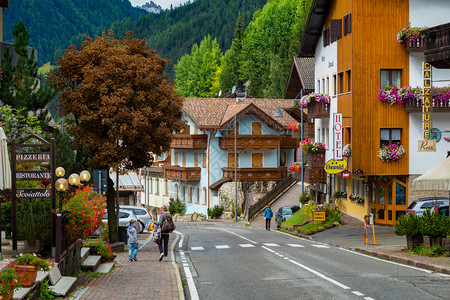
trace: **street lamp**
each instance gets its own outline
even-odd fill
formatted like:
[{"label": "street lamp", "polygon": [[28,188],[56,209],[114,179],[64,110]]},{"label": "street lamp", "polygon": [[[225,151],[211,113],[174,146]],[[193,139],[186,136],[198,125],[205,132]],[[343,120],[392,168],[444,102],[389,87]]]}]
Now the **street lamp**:
[{"label": "street lamp", "polygon": [[[234,157],[235,163],[234,161],[235,175],[235,221],[239,220],[238,219],[237,212],[237,146],[236,148],[237,142],[237,131],[236,120],[237,118],[235,114],[234,116]],[[216,138],[220,138],[223,136],[222,135],[219,129],[215,135]],[[232,129],[228,127],[223,130],[225,130]]]},{"label": "street lamp", "polygon": [[69,176],[68,180],[70,184],[70,185],[74,186],[78,186],[80,183],[80,176],[78,174],[74,173]]},{"label": "street lamp", "polygon": [[[61,178],[56,181],[55,185],[55,189],[59,192],[59,208],[56,214],[56,235],[55,260],[56,262],[60,262],[61,251],[62,225],[62,210],[63,194],[68,188],[68,183],[66,179],[62,178]],[[63,171],[58,173],[60,174],[65,174],[64,168],[60,167],[59,166],[60,172],[62,168],[62,170]]]},{"label": "street lamp", "polygon": [[[294,101],[294,107],[285,107],[286,109],[291,108],[297,108],[299,104],[301,107],[301,140],[305,139],[304,138],[304,133],[303,114],[303,110],[304,106],[297,98],[300,94],[300,98],[304,97],[303,96],[303,88],[295,98]],[[302,194],[304,191],[304,158],[303,149],[301,152],[301,186]],[[283,114],[279,106],[274,116],[275,117],[280,118],[278,117],[283,117]]]},{"label": "street lamp", "polygon": [[85,182],[89,181],[91,177],[91,175],[89,171],[85,170],[83,170],[80,174],[80,181]]}]

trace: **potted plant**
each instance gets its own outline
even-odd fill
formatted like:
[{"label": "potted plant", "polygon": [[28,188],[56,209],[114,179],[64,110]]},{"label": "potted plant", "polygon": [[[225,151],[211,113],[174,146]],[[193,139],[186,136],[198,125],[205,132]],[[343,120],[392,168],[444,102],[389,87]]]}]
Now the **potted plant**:
[{"label": "potted plant", "polygon": [[102,240],[92,240],[88,239],[88,240],[83,241],[83,246],[86,247],[90,248],[90,253],[93,255],[100,255],[102,259],[103,262],[109,262],[113,260],[116,256],[113,252],[110,245],[106,242]]},{"label": "potted plant", "polygon": [[426,27],[411,27],[411,24],[407,25],[409,26],[403,28],[399,30],[396,37],[399,44],[405,46],[409,43],[417,43],[420,39],[424,37],[425,36],[420,33],[420,31],[426,29]]},{"label": "potted plant", "polygon": [[431,248],[438,246],[440,246],[442,237],[444,236],[444,233],[449,229],[441,227],[445,221],[443,218],[447,218],[441,216],[437,213],[432,212],[428,208],[423,214],[421,221],[421,233],[423,234],[424,244],[426,247]]},{"label": "potted plant", "polygon": [[1,273],[0,274],[0,300],[9,300],[13,298],[14,291],[20,288],[20,284],[18,282],[18,276],[12,268],[8,268],[8,269]]},{"label": "potted plant", "polygon": [[11,266],[15,269],[18,274],[19,278],[19,284],[25,287],[29,287],[36,281],[37,271],[41,270],[44,271],[50,271],[50,262],[37,256],[36,254],[32,253],[26,253],[24,254],[20,254],[16,259]]},{"label": "potted plant", "polygon": [[420,230],[421,224],[421,219],[416,214],[410,213],[411,214],[403,215],[397,219],[394,234],[401,236],[406,236],[407,244],[407,249],[412,250],[417,247],[423,244],[423,237]]},{"label": "potted plant", "polygon": [[288,170],[291,172],[297,173],[301,173],[301,169],[302,169],[301,163],[297,162],[296,162],[289,164]]},{"label": "potted plant", "polygon": [[390,161],[394,161],[398,162],[400,158],[404,155],[405,151],[402,145],[390,144],[382,147],[379,151],[378,157],[383,161],[390,162]]}]

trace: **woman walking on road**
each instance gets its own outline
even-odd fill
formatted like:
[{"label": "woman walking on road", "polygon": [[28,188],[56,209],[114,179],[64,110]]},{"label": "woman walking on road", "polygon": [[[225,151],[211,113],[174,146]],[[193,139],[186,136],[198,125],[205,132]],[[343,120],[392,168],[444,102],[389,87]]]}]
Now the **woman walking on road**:
[{"label": "woman walking on road", "polygon": [[163,257],[167,257],[168,253],[168,249],[169,235],[175,228],[172,218],[172,217],[168,211],[167,206],[164,205],[161,209],[161,214],[159,220],[158,225],[161,230],[161,240],[159,244],[158,244],[160,255],[159,261],[162,261]]},{"label": "woman walking on road", "polygon": [[268,205],[265,210],[264,213],[264,217],[266,221],[266,230],[270,231],[270,226],[271,218],[273,217],[273,213],[270,207],[270,205]]}]

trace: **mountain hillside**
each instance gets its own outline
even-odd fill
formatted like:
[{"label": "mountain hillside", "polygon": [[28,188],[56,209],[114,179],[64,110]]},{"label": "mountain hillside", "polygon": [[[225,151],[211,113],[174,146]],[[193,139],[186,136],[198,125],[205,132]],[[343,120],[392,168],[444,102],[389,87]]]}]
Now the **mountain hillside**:
[{"label": "mountain hillside", "polygon": [[152,1],[146,3],[141,6],[136,6],[136,7],[144,10],[150,13],[160,13],[162,11],[162,7],[161,6],[156,4]]},{"label": "mountain hillside", "polygon": [[84,34],[92,36],[98,33],[100,28],[104,30],[110,27],[113,22],[128,17],[135,20],[141,13],[146,14],[142,10],[131,6],[129,0],[17,0],[9,1],[9,8],[4,8],[4,40],[12,42],[12,30],[17,23],[22,20],[26,26],[30,34],[30,46],[35,47],[38,52],[38,60],[43,63],[53,60],[55,55],[60,55],[64,49],[69,47],[71,38],[81,40]]},{"label": "mountain hillside", "polygon": [[169,63],[166,72],[172,80],[175,77],[173,67],[184,54],[190,52],[193,45],[201,42],[203,38],[209,34],[214,39],[216,37],[221,49],[227,49],[230,47],[237,18],[241,14],[245,27],[249,24],[255,12],[263,8],[268,0],[195,0],[191,3],[187,2],[185,5],[171,9],[166,10],[158,14],[150,14],[142,15],[135,20],[128,18],[114,23],[112,27],[115,34],[124,35],[127,30],[133,31],[137,37],[144,38],[149,46],[157,51],[160,56],[169,59]]}]

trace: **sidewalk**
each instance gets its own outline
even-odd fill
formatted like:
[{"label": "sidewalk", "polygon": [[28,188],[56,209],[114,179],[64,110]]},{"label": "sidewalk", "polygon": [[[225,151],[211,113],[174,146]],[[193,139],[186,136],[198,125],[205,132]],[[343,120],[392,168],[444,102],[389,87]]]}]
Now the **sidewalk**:
[{"label": "sidewalk", "polygon": [[[184,299],[184,295],[178,295],[183,292],[179,278],[178,268],[172,264],[171,251],[169,251],[169,256],[159,263],[159,251],[157,245],[151,241],[147,241],[149,234],[139,234],[139,243],[145,244],[139,251],[137,256],[138,262],[130,262],[128,258],[128,251],[119,253],[115,260],[116,264],[112,272],[107,274],[103,274],[91,282],[86,287],[76,291],[71,299],[78,299],[82,300],[93,299],[97,300],[108,299]],[[171,234],[169,242],[174,243],[176,238],[176,234]]]}]

